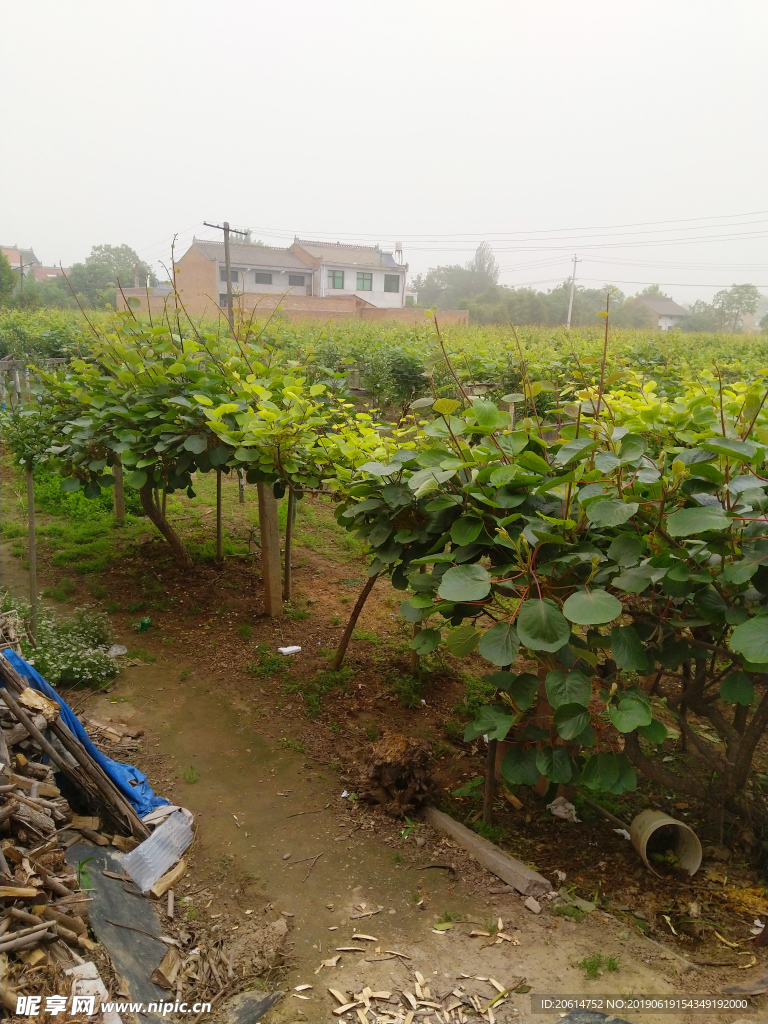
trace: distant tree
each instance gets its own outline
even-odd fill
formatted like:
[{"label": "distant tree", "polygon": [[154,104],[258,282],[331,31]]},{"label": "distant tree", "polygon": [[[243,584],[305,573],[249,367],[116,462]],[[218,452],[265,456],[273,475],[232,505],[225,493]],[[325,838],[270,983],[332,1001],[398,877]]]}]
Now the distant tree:
[{"label": "distant tree", "polygon": [[717,316],[720,330],[727,332],[735,332],[741,329],[743,314],[754,314],[760,299],[760,294],[758,288],[750,283],[740,285],[734,285],[729,289],[720,290],[715,294],[712,304]]},{"label": "distant tree", "polygon": [[620,304],[611,317],[612,323],[617,326],[628,327],[638,329],[651,328],[656,326],[656,318],[650,308],[641,301],[639,297],[633,297]]},{"label": "distant tree", "polygon": [[498,282],[499,269],[491,248],[487,242],[483,242],[477,249],[474,257],[463,266],[457,265],[445,265],[430,269],[426,275],[417,275],[411,285],[419,294],[419,305],[428,307],[435,305],[441,308],[467,308],[467,302]]},{"label": "distant tree", "polygon": [[645,287],[642,291],[637,293],[638,297],[653,298],[651,297],[668,299],[672,297],[663,292],[658,284],[652,284]]},{"label": "distant tree", "polygon": [[114,246],[106,244],[92,247],[90,254],[84,262],[74,264],[69,274],[69,282],[84,304],[91,306],[115,305],[117,286],[134,287],[135,268],[138,268],[139,281],[143,287],[148,277],[151,286],[158,282],[151,267],[139,258],[136,252],[128,245]]},{"label": "distant tree", "polygon": [[0,304],[7,306],[11,301],[18,284],[18,277],[11,266],[10,262],[5,254],[0,253]]},{"label": "distant tree", "polygon": [[768,312],[763,316],[759,322],[759,327],[763,333],[768,333]]},{"label": "distant tree", "polygon": [[717,314],[713,306],[699,299],[693,303],[687,316],[683,318],[680,324],[680,329],[687,333],[698,332],[705,333],[719,331]]}]

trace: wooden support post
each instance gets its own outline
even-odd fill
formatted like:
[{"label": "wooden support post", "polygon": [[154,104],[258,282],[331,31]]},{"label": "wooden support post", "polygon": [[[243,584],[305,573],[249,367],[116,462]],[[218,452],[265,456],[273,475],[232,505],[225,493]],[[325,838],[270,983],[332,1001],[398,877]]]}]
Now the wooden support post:
[{"label": "wooden support post", "polygon": [[31,630],[33,639],[37,640],[38,608],[38,602],[36,568],[36,555],[35,502],[33,467],[30,462],[26,464],[26,480],[28,515],[28,543],[29,577],[31,617]]},{"label": "wooden support post", "polygon": [[245,488],[246,478],[244,469],[238,470],[239,503],[245,503]]},{"label": "wooden support post", "polygon": [[283,617],[280,547],[280,541],[277,510],[277,502],[273,494],[271,485],[263,483],[257,483],[262,567],[263,574],[265,613],[271,617]]},{"label": "wooden support post", "polygon": [[115,520],[122,525],[125,520],[125,503],[123,473],[123,468],[119,455],[112,467],[112,473],[114,478],[113,493],[113,504]]},{"label": "wooden support post", "polygon": [[292,552],[293,528],[295,515],[296,503],[295,495],[292,486],[289,484],[287,510],[284,555],[283,588],[283,597],[285,601],[290,601],[292,594],[292,570],[291,566]]},{"label": "wooden support post", "polygon": [[220,469],[216,469],[216,557],[219,562],[223,561],[223,543],[222,520],[222,474]]},{"label": "wooden support post", "polygon": [[496,793],[496,782],[495,777],[497,744],[497,740],[489,740],[487,749],[486,768],[486,773],[484,789],[483,820],[485,823],[492,824],[493,818],[493,805]]}]

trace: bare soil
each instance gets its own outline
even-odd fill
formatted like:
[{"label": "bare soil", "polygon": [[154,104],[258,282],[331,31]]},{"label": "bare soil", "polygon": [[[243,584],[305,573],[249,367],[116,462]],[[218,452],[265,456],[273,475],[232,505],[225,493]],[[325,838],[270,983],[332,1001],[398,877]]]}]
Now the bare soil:
[{"label": "bare soil", "polygon": [[[291,992],[265,1018],[274,1021],[333,1021],[336,1002],[327,990],[412,989],[416,969],[440,995],[461,984],[486,1003],[497,994],[488,977],[508,988],[531,986],[531,993],[514,993],[494,1011],[499,1021],[557,1021],[559,1014],[531,1014],[530,994],[715,994],[765,976],[765,954],[756,948],[749,929],[759,913],[761,876],[755,864],[755,837],[706,821],[705,811],[646,784],[611,807],[625,821],[644,806],[660,807],[693,824],[705,845],[705,865],[693,879],[655,876],[642,865],[628,842],[597,817],[573,824],[552,818],[535,794],[519,791],[524,807],[517,812],[500,796],[494,820],[501,845],[555,882],[559,871],[572,894],[602,906],[579,921],[555,914],[545,898],[540,916],[525,910],[521,896],[489,892],[500,883],[439,834],[420,823],[403,837],[407,824],[344,796],[360,788],[373,739],[392,731],[431,742],[442,806],[463,821],[479,817],[478,798],[451,796],[453,790],[484,772],[484,749],[459,742],[472,690],[473,663],[432,662],[424,680],[409,675],[406,625],[396,616],[400,595],[379,582],[361,617],[342,678],[327,678],[328,658],[366,573],[363,559],[328,542],[296,547],[295,618],[272,620],[263,617],[258,552],[177,572],[163,544],[151,535],[98,576],[102,605],[122,608],[111,615],[120,643],[143,650],[104,693],[78,690],[65,695],[80,713],[141,726],[147,731],[134,758],[159,793],[192,809],[198,825],[188,877],[177,891],[177,908],[196,943],[226,939],[237,951],[237,965],[247,959],[248,935],[281,917],[288,925],[285,962],[264,975],[264,984]],[[764,995],[737,1013],[628,1016],[630,1020],[692,1022],[765,1019]],[[2,544],[3,586],[22,594],[27,574]],[[596,954],[619,958],[619,969],[588,980],[579,962]],[[469,932],[494,928],[499,920],[515,941],[494,944]],[[75,606],[92,600],[93,578],[76,577]],[[41,586],[54,586],[67,571],[42,562]],[[301,654],[281,661],[276,646],[300,644]],[[360,947],[343,953],[336,967],[318,967],[341,947]],[[416,869],[432,862],[455,864],[457,877],[441,869]],[[433,928],[448,911],[453,926],[442,933]],[[152,626],[140,635],[132,627],[149,614]],[[329,517],[327,507],[314,510],[317,518]]]}]

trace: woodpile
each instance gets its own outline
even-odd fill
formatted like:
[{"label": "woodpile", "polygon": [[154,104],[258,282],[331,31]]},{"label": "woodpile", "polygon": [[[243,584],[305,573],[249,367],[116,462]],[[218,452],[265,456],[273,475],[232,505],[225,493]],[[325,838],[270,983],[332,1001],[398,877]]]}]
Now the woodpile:
[{"label": "woodpile", "polygon": [[[81,964],[84,950],[89,957],[98,946],[88,936],[88,900],[81,888],[81,879],[66,861],[66,849],[84,836],[102,845],[111,841],[121,849],[129,849],[150,833],[113,784],[59,717],[59,704],[27,686],[6,659],[0,657],[0,792],[0,898],[3,908],[0,920],[0,964],[3,973],[2,1006],[13,1013],[16,1008],[15,974],[24,971],[24,987],[31,968],[39,968],[42,976]],[[76,805],[74,809],[61,791],[54,773],[58,773]],[[105,836],[101,820],[112,834]]]},{"label": "woodpile", "polygon": [[435,785],[431,777],[432,752],[429,744],[425,741],[407,737],[397,733],[389,733],[371,745],[366,777],[360,786],[360,799],[380,804],[387,814],[400,817],[433,801],[435,793]]}]

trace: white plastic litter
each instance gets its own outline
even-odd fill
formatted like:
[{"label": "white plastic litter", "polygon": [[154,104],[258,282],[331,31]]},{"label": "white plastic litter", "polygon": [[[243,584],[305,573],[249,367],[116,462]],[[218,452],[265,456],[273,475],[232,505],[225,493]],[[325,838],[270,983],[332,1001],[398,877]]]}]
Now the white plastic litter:
[{"label": "white plastic litter", "polygon": [[759,935],[762,931],[764,927],[764,923],[759,919],[754,919],[753,926],[750,930],[750,935]]},{"label": "white plastic litter", "polygon": [[302,648],[300,647],[302,646],[293,645],[285,647],[277,647],[278,652],[285,656],[293,655],[301,652]]},{"label": "white plastic litter", "polygon": [[625,829],[621,828],[617,828],[612,830],[617,834],[623,836],[626,840],[631,840],[630,833]]},{"label": "white plastic litter", "polygon": [[125,645],[113,644],[109,649],[107,653],[109,657],[113,658],[115,657],[127,655],[128,649]]},{"label": "white plastic litter", "polygon": [[144,823],[156,826],[176,811],[180,811],[184,814],[191,826],[194,819],[192,812],[185,808],[178,805],[167,804],[159,806],[142,818]]},{"label": "white plastic litter", "polygon": [[563,797],[558,797],[551,803],[547,805],[547,809],[551,812],[553,816],[576,823],[580,822],[577,816],[574,804]]},{"label": "white plastic litter", "polygon": [[177,862],[192,842],[193,834],[188,820],[183,810],[174,812],[169,818],[155,829],[151,836],[123,858],[123,864],[140,890],[145,892]]},{"label": "white plastic litter", "polygon": [[346,789],[342,792],[341,797],[342,798],[348,798],[349,794],[349,793]]}]

